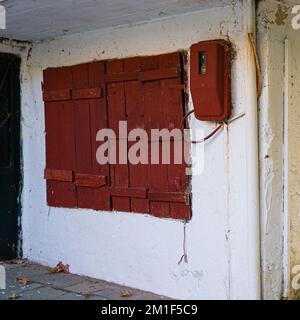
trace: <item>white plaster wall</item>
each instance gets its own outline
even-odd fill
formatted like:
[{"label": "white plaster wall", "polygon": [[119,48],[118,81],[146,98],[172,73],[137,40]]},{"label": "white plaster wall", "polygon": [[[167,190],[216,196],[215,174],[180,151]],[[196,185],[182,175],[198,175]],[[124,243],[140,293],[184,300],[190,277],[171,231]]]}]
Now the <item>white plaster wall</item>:
[{"label": "white plaster wall", "polygon": [[289,244],[287,255],[289,264],[288,269],[289,273],[288,278],[290,282],[289,288],[290,296],[299,299],[300,297],[300,290],[292,285],[293,278],[297,276],[300,264],[300,150],[299,146],[300,132],[300,123],[299,119],[300,115],[300,55],[299,57],[300,47],[300,31],[296,31],[299,33],[298,37],[291,37],[288,45],[288,54],[290,70],[289,75],[288,100],[289,98],[288,123],[288,176],[288,187],[289,192],[288,197],[289,219],[288,224],[289,228],[289,232],[288,236]]},{"label": "white plaster wall", "polygon": [[[240,1],[233,1],[231,6],[186,14],[134,26],[95,31],[34,44],[30,59],[31,67],[26,76],[30,79],[31,87],[23,86],[22,123],[24,166],[23,213],[23,256],[34,261],[53,266],[60,260],[70,264],[71,272],[92,276],[177,298],[204,299],[230,299],[257,298],[257,293],[252,290],[247,249],[249,245],[249,232],[247,226],[246,150],[245,129],[245,117],[233,123],[205,146],[205,170],[203,174],[192,178],[193,206],[193,217],[186,227],[188,264],[178,262],[183,253],[184,223],[137,214],[102,212],[75,209],[49,208],[46,203],[46,185],[43,176],[45,164],[44,109],[41,90],[42,70],[48,67],[71,65],[88,61],[165,53],[189,48],[192,43],[207,39],[230,38],[237,53],[233,65],[232,79],[234,115],[244,111],[247,94],[247,37],[245,25],[245,9]],[[193,128],[202,127],[209,133],[215,125],[192,120]]]},{"label": "white plaster wall", "polygon": [[284,101],[283,91],[284,81],[284,35],[280,30],[281,28],[274,23],[277,5],[274,1],[261,1],[258,13],[258,43],[262,81],[262,94],[260,99],[259,116],[260,158],[260,181],[262,252],[263,298],[268,299],[281,299],[283,291],[283,230],[284,226],[283,213],[283,153]]},{"label": "white plaster wall", "polygon": [[299,105],[300,101],[299,88],[300,76],[299,72],[300,62],[299,56],[300,44],[300,31],[293,30],[291,22],[292,17],[292,8],[298,1],[285,1],[265,0],[260,2],[258,13],[258,42],[260,50],[260,58],[262,70],[263,92],[260,102],[260,155],[261,177],[261,207],[262,247],[263,295],[265,299],[279,299],[283,297],[294,297],[299,296],[299,292],[292,292],[290,286],[292,266],[300,263],[299,237],[299,210],[300,206],[299,187],[300,164],[299,143]]}]

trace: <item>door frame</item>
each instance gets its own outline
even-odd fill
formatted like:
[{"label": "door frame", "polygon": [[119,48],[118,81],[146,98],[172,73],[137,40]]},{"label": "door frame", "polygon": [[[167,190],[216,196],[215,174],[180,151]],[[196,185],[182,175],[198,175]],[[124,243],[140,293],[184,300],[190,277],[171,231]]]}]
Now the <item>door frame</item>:
[{"label": "door frame", "polygon": [[21,136],[21,83],[20,79],[21,69],[21,57],[15,54],[3,52],[0,52],[0,60],[5,62],[10,61],[14,66],[14,70],[13,74],[8,81],[10,81],[11,88],[9,89],[11,93],[11,103],[13,106],[13,121],[10,145],[12,149],[13,156],[12,160],[13,164],[13,170],[15,174],[17,186],[15,198],[15,216],[16,214],[15,245],[14,258],[22,256],[22,247],[21,243],[22,239],[21,234],[21,205],[20,196],[22,191],[22,187],[23,175],[21,165],[22,161]]}]

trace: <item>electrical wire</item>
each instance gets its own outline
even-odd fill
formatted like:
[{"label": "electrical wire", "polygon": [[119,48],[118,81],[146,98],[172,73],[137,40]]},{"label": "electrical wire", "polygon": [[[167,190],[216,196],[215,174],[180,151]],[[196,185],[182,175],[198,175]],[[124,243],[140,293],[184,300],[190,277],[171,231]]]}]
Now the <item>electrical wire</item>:
[{"label": "electrical wire", "polygon": [[255,62],[257,79],[257,99],[259,99],[261,95],[262,91],[261,71],[257,50],[253,34],[252,33],[248,33],[248,38],[250,42],[251,47],[253,54]]},{"label": "electrical wire", "polygon": [[[245,113],[242,113],[238,115],[224,122],[223,122],[214,130],[212,132],[202,139],[198,141],[191,141],[192,144],[202,143],[209,140],[211,138],[221,129],[223,128],[225,124],[230,124],[235,121],[245,116]],[[195,112],[194,108],[193,110],[189,111],[183,118],[181,124],[182,127],[184,127],[184,123],[189,116]]]},{"label": "electrical wire", "polygon": [[224,123],[221,123],[219,126],[208,135],[202,139],[197,141],[191,141],[192,144],[195,144],[202,143],[208,140],[214,136],[222,127],[223,129]]},{"label": "electrical wire", "polygon": [[[201,140],[197,141],[191,141],[192,144],[202,143],[208,140],[214,136],[219,130],[223,128],[226,123],[228,125],[235,121],[245,116],[245,112],[240,114],[232,118],[227,121],[222,123],[218,126],[208,135]],[[179,266],[184,261],[187,265],[188,263],[188,257],[186,243],[186,226],[187,222],[185,219],[184,224],[184,230],[183,249],[183,254],[180,259],[178,263]],[[186,120],[189,116],[195,112],[194,108],[193,110],[189,111],[183,118],[181,123],[181,127],[184,128],[184,124]]]},{"label": "electrical wire", "polygon": [[195,112],[194,108],[193,110],[189,111],[183,118],[181,122],[181,127],[184,128],[184,124],[188,117]]},{"label": "electrical wire", "polygon": [[184,224],[184,231],[183,248],[183,254],[178,263],[179,266],[183,261],[187,264],[188,264],[188,257],[187,253],[186,240],[186,226],[187,222],[185,219]]},{"label": "electrical wire", "polygon": [[[208,140],[214,136],[223,126],[225,124],[221,123],[216,129],[203,139],[198,141],[192,141],[190,142],[194,144],[201,143],[202,143]],[[181,122],[181,127],[184,128],[184,124],[188,117],[195,112],[194,108],[193,110],[189,111],[183,118]]]}]

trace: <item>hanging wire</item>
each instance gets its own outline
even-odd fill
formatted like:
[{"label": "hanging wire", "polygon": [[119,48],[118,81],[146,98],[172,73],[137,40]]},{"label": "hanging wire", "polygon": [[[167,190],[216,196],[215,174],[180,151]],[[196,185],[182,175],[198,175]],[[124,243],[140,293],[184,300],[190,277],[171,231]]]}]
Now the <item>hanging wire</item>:
[{"label": "hanging wire", "polygon": [[183,118],[181,122],[181,128],[185,128],[184,127],[185,122],[189,116],[195,112],[194,108],[193,110],[189,111]]},{"label": "hanging wire", "polygon": [[256,68],[257,82],[257,99],[259,99],[261,95],[262,91],[261,71],[261,70],[256,45],[254,39],[253,33],[248,33],[248,38],[250,42],[251,48],[254,56]]},{"label": "hanging wire", "polygon": [[178,263],[179,266],[183,261],[187,264],[188,264],[188,257],[187,253],[186,240],[186,226],[187,222],[185,219],[184,224],[184,232],[183,249],[183,254]]},{"label": "hanging wire", "polygon": [[[243,111],[243,113],[239,114],[224,122],[223,122],[217,126],[215,130],[214,130],[208,135],[201,140],[197,141],[191,141],[192,144],[202,143],[208,140],[213,137],[216,133],[223,128],[225,124],[228,125],[241,118],[245,116],[246,115]],[[186,228],[187,222],[185,219],[184,224],[184,230],[183,249],[183,254],[180,259],[178,263],[179,266],[184,261],[187,265],[188,263],[188,258],[186,242]],[[196,111],[192,110],[191,110],[184,116],[181,123],[181,127],[184,128],[184,124],[188,117]]]}]

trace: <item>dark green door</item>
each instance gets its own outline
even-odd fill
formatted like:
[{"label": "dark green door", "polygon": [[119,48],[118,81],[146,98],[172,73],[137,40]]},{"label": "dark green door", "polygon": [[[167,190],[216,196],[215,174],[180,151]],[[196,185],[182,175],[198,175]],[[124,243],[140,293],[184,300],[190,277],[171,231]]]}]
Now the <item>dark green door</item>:
[{"label": "dark green door", "polygon": [[12,259],[16,257],[18,252],[18,199],[20,183],[20,90],[19,77],[20,59],[12,55],[4,54],[0,54],[0,259]]}]

